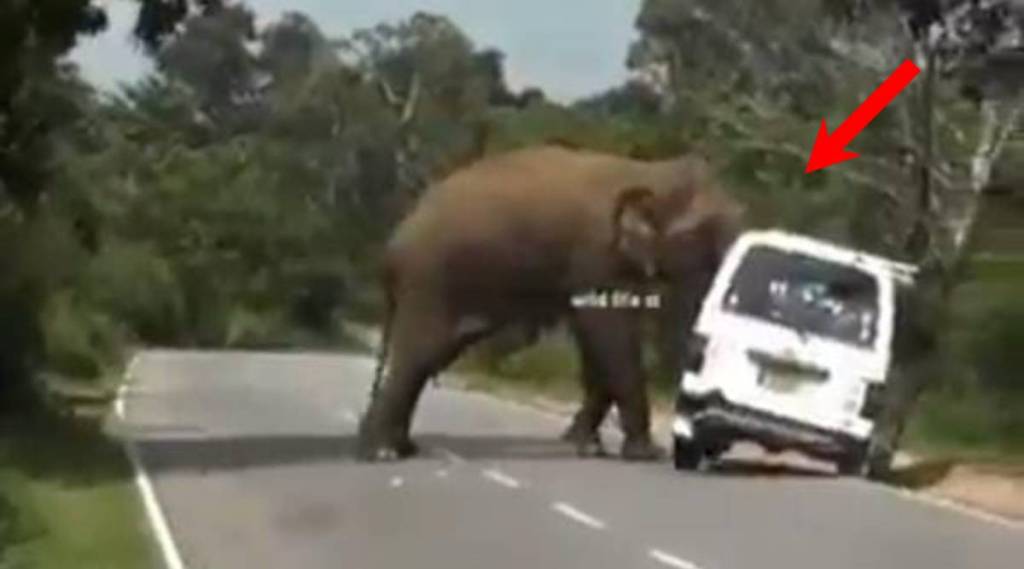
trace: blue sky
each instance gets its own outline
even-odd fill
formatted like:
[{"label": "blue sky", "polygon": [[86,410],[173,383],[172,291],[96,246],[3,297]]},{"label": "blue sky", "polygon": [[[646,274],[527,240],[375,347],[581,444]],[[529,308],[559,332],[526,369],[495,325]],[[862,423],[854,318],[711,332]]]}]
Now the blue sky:
[{"label": "blue sky", "polygon": [[[622,81],[626,77],[625,60],[627,48],[634,34],[632,25],[642,0],[257,0],[248,0],[247,4],[256,10],[261,23],[275,18],[287,10],[301,11],[313,18],[328,35],[340,35],[384,21],[404,18],[419,10],[448,15],[480,47],[496,47],[506,54],[506,71],[511,86],[538,85],[552,98],[565,101],[595,92]],[[103,36],[82,41],[72,56],[88,79],[103,87],[112,88],[120,82],[137,78],[149,69],[149,65],[133,45],[130,36],[135,10],[135,3],[127,0],[98,0],[98,4],[106,5],[112,24]]]}]

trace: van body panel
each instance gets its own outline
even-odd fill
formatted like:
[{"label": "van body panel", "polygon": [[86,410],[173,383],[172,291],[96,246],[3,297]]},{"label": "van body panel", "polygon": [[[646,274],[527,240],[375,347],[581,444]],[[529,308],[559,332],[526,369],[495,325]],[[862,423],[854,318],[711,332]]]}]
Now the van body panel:
[{"label": "van body panel", "polygon": [[[704,419],[714,415],[740,433],[749,428],[785,440],[786,436],[798,437],[799,426],[806,426],[809,434],[827,432],[846,440],[864,440],[871,436],[873,422],[861,414],[869,384],[885,383],[890,365],[895,309],[895,282],[904,282],[914,272],[911,267],[813,239],[777,231],[750,231],[740,237],[727,254],[706,297],[693,332],[704,340],[700,368],[686,371],[680,379],[681,397],[721,401],[722,405],[702,410]],[[693,431],[692,418],[680,414],[673,429],[679,437]],[[736,411],[749,411],[756,420],[737,416]],[[769,300],[751,301],[752,294]],[[777,418],[777,429],[773,429],[772,418]],[[820,287],[815,276],[821,275]]]}]

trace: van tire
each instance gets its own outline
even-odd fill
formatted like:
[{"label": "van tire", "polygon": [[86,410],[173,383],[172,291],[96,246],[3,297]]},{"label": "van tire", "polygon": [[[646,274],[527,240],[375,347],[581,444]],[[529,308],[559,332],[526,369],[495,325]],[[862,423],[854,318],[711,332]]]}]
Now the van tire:
[{"label": "van tire", "polygon": [[836,463],[838,474],[845,476],[853,476],[865,478],[871,480],[880,480],[885,478],[891,471],[892,453],[879,445],[870,444],[851,451],[845,456],[838,459]]},{"label": "van tire", "polygon": [[836,462],[837,473],[842,476],[863,477],[867,477],[867,462],[866,458],[862,452],[856,451],[840,458]]},{"label": "van tire", "polygon": [[704,457],[703,451],[696,441],[688,440],[679,437],[675,437],[673,447],[673,464],[675,469],[679,471],[694,471],[699,470]]}]

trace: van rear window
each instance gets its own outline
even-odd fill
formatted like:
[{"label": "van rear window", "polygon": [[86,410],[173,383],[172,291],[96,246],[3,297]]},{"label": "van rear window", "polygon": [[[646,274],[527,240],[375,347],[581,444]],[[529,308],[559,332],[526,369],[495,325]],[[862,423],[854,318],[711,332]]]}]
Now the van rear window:
[{"label": "van rear window", "polygon": [[723,301],[723,308],[728,311],[772,322],[792,329],[800,334],[811,334],[863,347],[872,347],[876,337],[879,293],[876,279],[868,273],[851,267],[802,254],[763,246],[754,246],[749,249],[733,278]]}]

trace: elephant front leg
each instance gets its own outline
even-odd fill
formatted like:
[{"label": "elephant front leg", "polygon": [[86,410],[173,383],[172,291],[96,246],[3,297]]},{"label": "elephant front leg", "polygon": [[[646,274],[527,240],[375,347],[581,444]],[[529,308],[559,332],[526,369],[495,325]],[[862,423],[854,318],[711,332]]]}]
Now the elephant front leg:
[{"label": "elephant front leg", "polygon": [[650,430],[650,409],[645,387],[642,382],[637,387],[628,382],[618,385],[613,377],[611,387],[617,394],[616,399],[623,431],[625,438],[621,448],[620,454],[623,459],[641,461],[658,460],[664,457],[664,451],[654,443]]},{"label": "elephant front leg", "polygon": [[380,389],[372,399],[359,425],[357,445],[357,458],[366,461],[388,461],[402,459],[416,454],[417,448],[408,436],[408,427],[415,402],[419,397],[426,379],[425,375],[414,376],[393,374],[384,381]]},{"label": "elephant front leg", "polygon": [[582,363],[581,385],[584,395],[583,404],[574,416],[571,423],[562,436],[562,440],[573,443],[579,456],[583,457],[607,455],[601,437],[600,428],[612,404],[611,396],[604,387],[604,381],[597,376],[599,371],[589,358],[581,357]]},{"label": "elephant front leg", "polygon": [[653,442],[650,432],[650,414],[642,359],[640,322],[637,314],[623,310],[607,309],[582,309],[573,314],[573,328],[584,364],[585,399],[569,430],[580,440],[588,436],[595,437],[612,401],[617,405],[624,437],[621,453],[622,458],[629,460],[654,460],[662,457],[663,453]]}]

